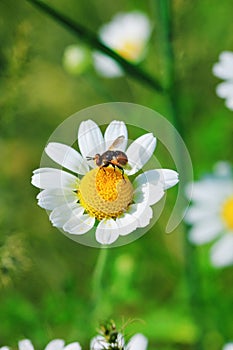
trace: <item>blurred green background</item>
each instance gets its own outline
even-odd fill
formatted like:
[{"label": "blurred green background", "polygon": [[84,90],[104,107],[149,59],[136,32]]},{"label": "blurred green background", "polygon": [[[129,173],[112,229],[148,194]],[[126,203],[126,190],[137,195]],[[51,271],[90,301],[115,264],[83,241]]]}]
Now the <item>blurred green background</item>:
[{"label": "blurred green background", "polygon": [[[68,45],[81,42],[71,33],[24,0],[0,0],[0,158],[1,162],[0,183],[1,189],[0,204],[0,252],[1,256],[0,275],[0,346],[7,345],[15,347],[19,339],[30,338],[39,350],[52,338],[63,338],[68,342],[78,340],[87,350],[90,338],[95,334],[95,326],[92,319],[91,280],[99,251],[71,241],[50,225],[46,212],[37,206],[35,197],[38,192],[30,183],[31,171],[39,166],[41,154],[50,135],[57,126],[70,115],[86,107],[96,104],[114,101],[132,102],[152,108],[169,118],[169,108],[166,98],[128,76],[115,79],[103,79],[93,70],[80,76],[71,76],[63,69],[62,62],[63,52]],[[219,349],[233,336],[232,321],[232,309],[233,297],[229,287],[232,283],[232,268],[214,270],[209,263],[208,246],[193,249],[197,261],[193,266],[198,280],[188,280],[186,265],[189,259],[184,250],[184,233],[181,227],[169,235],[163,233],[176,191],[172,190],[168,193],[166,209],[159,221],[146,235],[132,244],[110,250],[104,274],[100,321],[110,316],[120,325],[129,319],[137,319],[124,330],[129,335],[139,331],[149,337],[149,349],[195,349],[200,338],[204,349]],[[176,88],[179,98],[178,103],[184,131],[184,138],[192,158],[195,178],[212,168],[217,160],[232,160],[232,135],[233,131],[232,112],[224,108],[224,101],[216,97],[215,90],[218,80],[212,74],[212,65],[217,62],[220,51],[232,50],[232,0],[201,0],[193,1],[173,0],[173,42],[175,54]],[[147,1],[120,0],[115,3],[103,0],[78,1],[74,0],[52,0],[47,2],[76,21],[96,32],[100,26],[118,12],[125,12],[137,9],[148,15],[154,26],[147,56],[141,65],[150,74],[162,79],[164,74],[163,58],[161,54],[161,39],[157,30],[158,16],[153,0]],[[171,166],[158,149],[156,154],[162,165]],[[190,283],[192,295],[198,290],[198,300],[192,297],[190,302]]]}]

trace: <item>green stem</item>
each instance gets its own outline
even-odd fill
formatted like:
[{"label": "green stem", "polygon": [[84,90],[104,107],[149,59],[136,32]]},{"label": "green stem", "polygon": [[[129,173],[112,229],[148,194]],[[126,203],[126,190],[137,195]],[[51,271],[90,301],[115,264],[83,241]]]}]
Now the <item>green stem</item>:
[{"label": "green stem", "polygon": [[[175,59],[172,44],[172,0],[156,0],[158,18],[158,28],[163,56],[163,60],[165,67],[165,71],[164,84],[166,88],[166,96],[170,111],[172,122],[183,138],[184,137],[183,126],[180,117],[178,101],[178,90],[176,85],[175,68]],[[206,329],[205,318],[203,318],[203,301],[199,267],[199,263],[195,247],[190,244],[187,237],[188,232],[188,228],[184,223],[184,235],[185,233],[184,241],[185,273],[189,295],[189,299],[193,317],[197,326],[201,331],[197,346],[200,350],[202,348],[205,329]],[[184,163],[181,170],[185,173],[186,172],[185,165]],[[181,150],[177,149],[178,154],[182,157]],[[181,163],[182,165],[182,158]]]},{"label": "green stem", "polygon": [[120,64],[124,71],[134,78],[152,88],[159,93],[163,93],[164,89],[160,83],[156,78],[152,78],[151,75],[145,72],[137,66],[131,63],[118,54],[113,50],[100,41],[98,37],[91,31],[80,24],[73,21],[53,8],[46,4],[38,0],[26,0],[31,3],[50,16],[58,22],[78,36],[90,46],[95,49],[105,54],[113,59]]},{"label": "green stem", "polygon": [[107,258],[108,249],[106,248],[100,248],[98,259],[93,273],[92,280],[92,300],[93,306],[92,304],[93,310],[93,321],[95,325],[97,320],[98,321],[100,320],[97,318],[101,316],[97,314],[101,308],[101,303],[103,295],[102,296],[103,286],[103,279],[104,269],[106,264]]}]

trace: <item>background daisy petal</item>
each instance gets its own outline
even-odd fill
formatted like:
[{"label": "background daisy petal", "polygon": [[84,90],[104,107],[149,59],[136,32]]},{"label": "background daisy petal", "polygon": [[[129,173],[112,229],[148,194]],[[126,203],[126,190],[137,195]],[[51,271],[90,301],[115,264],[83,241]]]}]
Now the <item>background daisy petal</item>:
[{"label": "background daisy petal", "polygon": [[98,153],[102,154],[104,151],[105,145],[103,136],[99,127],[93,120],[82,121],[79,127],[78,134],[78,140],[79,148],[83,157],[86,159],[87,156],[93,156],[93,157]]},{"label": "background daisy petal", "polygon": [[227,343],[223,346],[222,350],[233,350],[233,342],[228,342],[230,343]]},{"label": "background daisy petal", "polygon": [[231,110],[233,110],[233,94],[232,92],[232,96],[226,99],[225,103],[227,108]]},{"label": "background daisy petal", "polygon": [[73,175],[66,172],[65,171],[53,168],[41,168],[34,171],[32,176],[31,183],[35,186],[42,189],[63,188],[65,188],[75,190],[77,189],[77,184],[79,181],[79,179]]},{"label": "background daisy petal", "polygon": [[45,350],[62,350],[64,348],[64,344],[65,344],[64,340],[60,339],[55,339],[51,341],[50,341],[45,348]]},{"label": "background daisy petal", "polygon": [[185,222],[190,223],[188,224],[193,224],[204,221],[205,220],[212,220],[212,217],[216,217],[214,216],[218,215],[218,207],[217,209],[215,203],[211,203],[213,204],[209,206],[201,205],[193,205],[189,207],[186,213],[184,218]]},{"label": "background daisy petal", "polygon": [[120,231],[118,226],[115,220],[111,219],[105,219],[101,221],[100,222],[97,227],[96,232],[96,241],[100,243],[106,245],[110,244],[117,240],[118,236],[119,238]]},{"label": "background daisy petal", "polygon": [[229,99],[233,98],[233,82],[227,81],[225,82],[223,82],[217,85],[216,89],[216,93],[219,97],[224,98],[229,98]]},{"label": "background daisy petal", "polygon": [[126,347],[126,350],[146,350],[147,348],[148,343],[148,339],[142,334],[138,333],[139,334],[136,334],[131,338]]},{"label": "background daisy petal", "polygon": [[83,158],[76,150],[71,147],[61,143],[52,142],[54,143],[50,143],[46,146],[45,151],[49,157],[57,163],[66,168],[74,172],[79,174],[84,175],[88,172],[89,168],[86,159]]},{"label": "background daisy petal", "polygon": [[213,217],[211,221],[208,220],[199,222],[192,227],[189,232],[189,240],[193,243],[197,245],[203,245],[201,244],[207,243],[216,238],[223,229],[223,225],[221,221],[217,218]]},{"label": "background daisy petal", "polygon": [[118,64],[111,58],[99,52],[94,52],[93,55],[93,61],[95,69],[97,72],[98,73],[104,77],[109,78],[120,77],[123,75],[123,71],[119,64]]},{"label": "background daisy petal", "polygon": [[233,79],[233,73],[232,69],[233,61],[233,52],[228,51],[224,51],[220,54],[219,59],[220,59],[218,63],[214,64],[213,69],[213,74],[218,77],[224,79],[228,80]]},{"label": "background daisy petal", "polygon": [[230,194],[228,193],[233,193],[233,180],[223,180],[218,178],[212,177],[214,178],[207,178],[203,180],[197,181],[192,184],[188,184],[186,188],[186,193],[189,198],[191,198],[194,202],[212,206],[213,200],[216,206],[220,205],[225,198]]},{"label": "background daisy petal", "polygon": [[32,343],[29,339],[24,339],[18,342],[18,344],[19,350],[34,350],[34,347]]},{"label": "background daisy petal", "polygon": [[117,121],[115,120],[111,122],[106,129],[104,136],[105,142],[105,146],[107,150],[115,140],[120,136],[124,136],[125,137],[124,141],[115,149],[125,151],[127,145],[128,139],[128,135],[127,128],[124,122],[122,121]]},{"label": "background daisy petal", "polygon": [[211,249],[210,253],[212,264],[216,267],[221,267],[228,266],[233,264],[233,236],[232,232],[223,236],[215,243]]},{"label": "background daisy petal", "polygon": [[156,139],[151,132],[147,134],[143,135],[134,141],[129,147],[126,152],[131,169],[130,170],[126,170],[127,175],[132,175],[134,174],[144,166],[151,157],[155,149],[156,145]]},{"label": "background daisy petal", "polygon": [[81,350],[81,347],[79,343],[78,342],[74,342],[72,343],[71,343],[66,346],[65,346],[64,350]]}]

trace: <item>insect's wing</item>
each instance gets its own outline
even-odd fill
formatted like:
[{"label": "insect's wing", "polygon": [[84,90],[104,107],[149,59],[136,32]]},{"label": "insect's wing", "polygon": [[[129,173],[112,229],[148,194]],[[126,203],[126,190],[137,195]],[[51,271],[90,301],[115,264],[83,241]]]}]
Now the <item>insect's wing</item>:
[{"label": "insect's wing", "polygon": [[110,146],[108,149],[108,150],[112,150],[116,149],[124,142],[125,138],[124,134],[123,136],[122,134],[121,136],[117,137],[114,141]]}]

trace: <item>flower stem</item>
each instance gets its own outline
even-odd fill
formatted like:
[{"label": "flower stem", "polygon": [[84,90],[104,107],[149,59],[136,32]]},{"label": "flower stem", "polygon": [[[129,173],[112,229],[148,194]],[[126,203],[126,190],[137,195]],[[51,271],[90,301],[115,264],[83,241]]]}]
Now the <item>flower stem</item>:
[{"label": "flower stem", "polygon": [[[166,92],[166,96],[173,125],[174,125],[184,139],[183,125],[180,118],[179,107],[179,96],[178,89],[176,85],[175,66],[175,60],[172,42],[172,0],[155,0],[158,22],[158,28],[161,48],[165,70],[164,84]],[[204,333],[206,328],[205,319],[203,316],[203,304],[202,291],[198,259],[195,247],[189,243],[187,236],[188,236],[188,229],[187,225],[183,224],[184,230],[184,246],[183,244],[185,263],[185,274],[186,278],[190,304],[194,320],[197,326],[200,329],[200,333],[197,345],[197,349],[202,349],[203,345]],[[186,171],[185,164],[183,164],[182,169],[185,175]],[[182,157],[182,153],[177,149],[178,154]],[[183,163],[181,158],[181,164]]]},{"label": "flower stem", "polygon": [[46,4],[38,0],[26,0],[31,3],[50,16],[65,27],[76,35],[82,40],[86,42],[92,49],[95,49],[114,59],[117,63],[118,62],[125,72],[142,83],[152,88],[159,93],[163,93],[164,89],[160,83],[156,78],[152,78],[150,74],[147,73],[143,70],[137,66],[131,63],[118,54],[113,50],[100,41],[98,37],[91,31],[87,28],[80,24],[73,21],[53,8]]},{"label": "flower stem", "polygon": [[106,264],[107,258],[108,249],[103,247],[104,248],[100,248],[99,253],[98,259],[93,273],[92,280],[92,300],[93,306],[92,304],[93,314],[93,323],[96,324],[96,321],[99,321],[98,317],[99,318],[103,316],[98,314],[101,308],[102,295],[103,287],[103,279],[104,269]]}]

